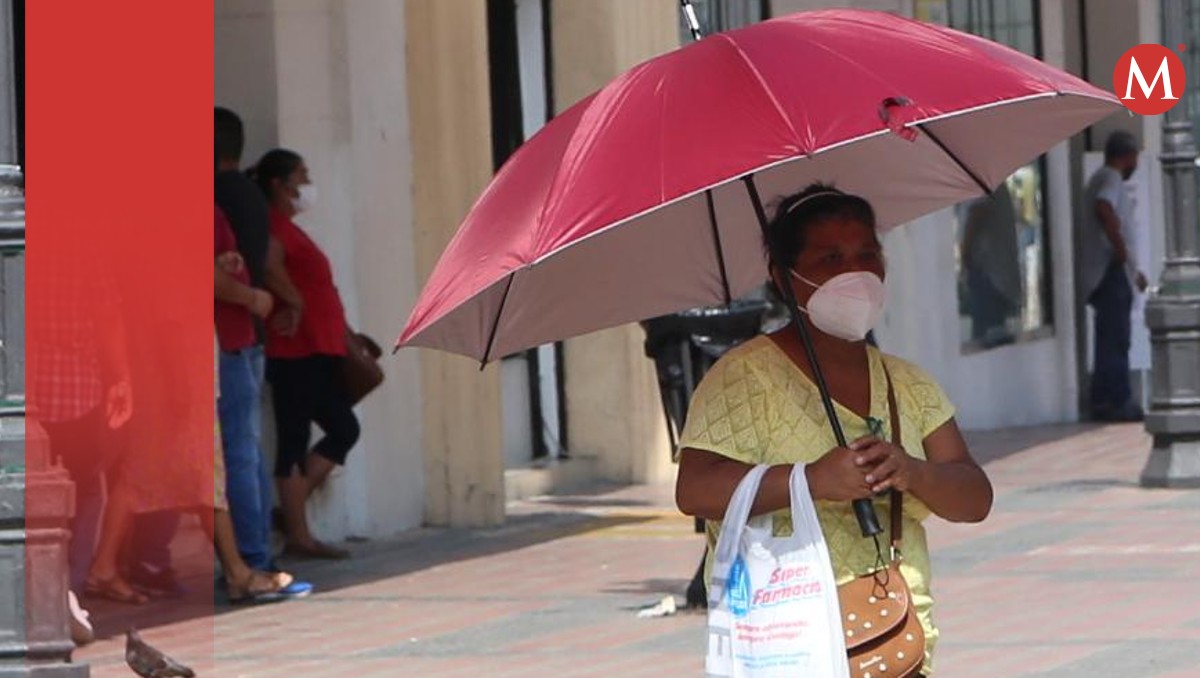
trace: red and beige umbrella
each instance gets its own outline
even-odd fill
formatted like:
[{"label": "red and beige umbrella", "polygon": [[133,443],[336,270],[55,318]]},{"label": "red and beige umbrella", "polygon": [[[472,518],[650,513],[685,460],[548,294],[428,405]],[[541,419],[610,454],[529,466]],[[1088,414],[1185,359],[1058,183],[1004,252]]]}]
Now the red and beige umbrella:
[{"label": "red and beige umbrella", "polygon": [[819,180],[869,199],[886,229],[958,202],[988,194],[1018,167],[1121,107],[1113,95],[1027,55],[972,35],[875,11],[831,10],[800,13],[711,36],[637,66],[549,122],[504,165],[471,210],[429,279],[397,344],[437,348],[486,361],[547,342],[693,307],[725,303],[761,284],[768,277],[751,187],[767,201]]},{"label": "red and beige umbrella", "polygon": [[[1121,108],[1115,96],[1027,55],[975,36],[881,12],[828,9],[795,14],[708,37],[638,65],[549,122],[510,158],[474,205],[429,278],[397,345],[439,348],[484,362],[541,344],[689,308],[727,303],[762,284],[769,274],[762,241],[766,202],[820,180],[870,200],[885,230],[949,205],[990,194],[1009,174],[1080,130]],[[825,398],[832,425],[841,439],[831,403]]]}]

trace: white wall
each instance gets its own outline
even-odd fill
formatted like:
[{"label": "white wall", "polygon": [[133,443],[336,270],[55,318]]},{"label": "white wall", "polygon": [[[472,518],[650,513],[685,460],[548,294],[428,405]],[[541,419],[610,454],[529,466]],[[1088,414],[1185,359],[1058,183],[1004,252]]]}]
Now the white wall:
[{"label": "white wall", "polygon": [[359,0],[346,4],[348,15],[346,21],[349,67],[351,174],[353,193],[353,263],[342,280],[355,291],[347,300],[350,322],[376,339],[385,349],[386,384],[359,407],[364,429],[359,451],[366,493],[351,498],[351,530],[370,536],[389,535],[421,524],[424,513],[424,465],[419,358],[416,351],[402,351],[392,356],[389,351],[418,295],[413,232],[412,162],[406,76],[404,3],[387,0]]},{"label": "white wall", "polygon": [[277,143],[277,110],[275,72],[274,17],[272,0],[215,0],[214,39],[214,104],[232,109],[241,116],[246,128],[246,146],[244,160],[250,163]]},{"label": "white wall", "polygon": [[[302,154],[319,193],[316,208],[296,219],[328,254],[350,323],[389,349],[417,295],[412,244],[412,185],[406,81],[404,4],[385,0],[359,0],[351,4],[333,0],[218,0],[215,37],[216,99],[242,113],[248,127],[247,163],[277,144]],[[358,408],[363,433],[344,470],[335,473],[327,487],[309,504],[312,527],[319,538],[339,539],[349,535],[383,537],[420,524],[424,513],[423,463],[418,362],[414,351],[384,358],[386,384]]]}]

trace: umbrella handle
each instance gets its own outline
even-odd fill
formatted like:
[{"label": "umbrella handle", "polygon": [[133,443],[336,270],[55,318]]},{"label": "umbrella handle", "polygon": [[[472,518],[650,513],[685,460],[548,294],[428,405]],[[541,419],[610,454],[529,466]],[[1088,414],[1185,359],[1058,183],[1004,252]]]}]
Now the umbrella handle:
[{"label": "umbrella handle", "polygon": [[[846,447],[847,441],[834,407],[827,383],[816,357],[814,346],[806,324],[800,314],[794,291],[789,284],[783,284],[781,290],[793,322],[799,330],[804,348],[816,382],[827,417],[839,446]],[[868,499],[858,499],[853,501],[853,508],[862,533],[864,537],[872,537],[883,532],[872,502]],[[768,220],[752,174],[744,177],[748,192],[761,228],[766,237],[768,226]],[[773,270],[775,266],[768,248],[768,271]]]}]

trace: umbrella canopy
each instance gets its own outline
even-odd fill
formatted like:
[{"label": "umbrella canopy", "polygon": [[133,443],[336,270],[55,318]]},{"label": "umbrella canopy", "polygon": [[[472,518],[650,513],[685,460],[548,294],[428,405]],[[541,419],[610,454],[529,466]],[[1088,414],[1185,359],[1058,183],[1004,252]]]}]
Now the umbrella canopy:
[{"label": "umbrella canopy", "polygon": [[978,37],[881,12],[850,10],[802,12],[712,36],[637,66],[554,119],[514,154],[482,194],[435,268],[397,344],[439,348],[485,361],[536,345],[692,307],[725,303],[750,291],[768,277],[760,229],[747,177],[766,200],[794,192],[817,180],[869,199],[885,229],[963,200],[988,194],[1016,169],[1078,131],[1121,108],[1115,96],[1024,54]]}]

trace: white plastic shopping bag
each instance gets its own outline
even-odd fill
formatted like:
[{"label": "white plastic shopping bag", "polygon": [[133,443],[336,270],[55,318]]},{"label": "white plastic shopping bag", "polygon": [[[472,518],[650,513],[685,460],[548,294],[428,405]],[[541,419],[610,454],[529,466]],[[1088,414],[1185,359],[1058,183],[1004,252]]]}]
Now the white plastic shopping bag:
[{"label": "white plastic shopping bag", "polygon": [[749,512],[768,466],[756,465],[737,487],[727,510],[716,549],[709,593],[707,674],[708,678],[850,678],[842,634],[836,587],[829,556],[808,488],[803,466],[796,464],[790,481],[793,534],[789,537],[773,537],[771,515],[749,518]]}]

